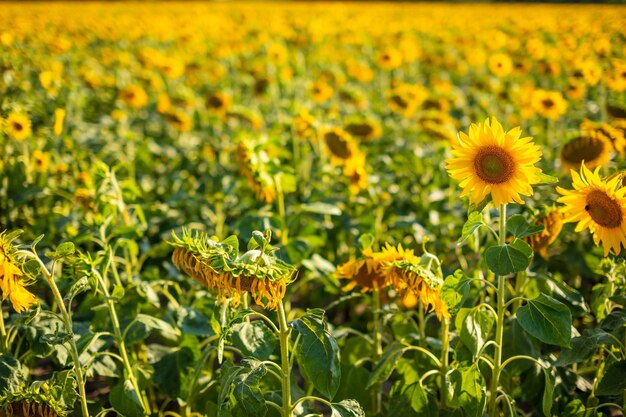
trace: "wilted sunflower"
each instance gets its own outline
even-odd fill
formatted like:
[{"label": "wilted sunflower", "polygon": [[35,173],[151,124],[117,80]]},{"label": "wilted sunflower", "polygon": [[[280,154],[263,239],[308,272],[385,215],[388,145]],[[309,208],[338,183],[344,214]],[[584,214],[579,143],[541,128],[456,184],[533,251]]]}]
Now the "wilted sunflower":
[{"label": "wilted sunflower", "polygon": [[8,233],[2,232],[0,235],[0,288],[2,291],[2,300],[9,298],[16,312],[20,313],[26,310],[37,301],[36,297],[26,289],[23,281],[20,277],[24,275],[15,258],[16,249],[13,245],[13,241],[19,234],[19,232]]},{"label": "wilted sunflower", "polygon": [[452,178],[460,180],[460,185],[463,189],[461,196],[470,195],[470,202],[478,204],[490,193],[495,205],[505,204],[513,202],[524,204],[520,195],[529,196],[533,193],[531,185],[539,183],[541,170],[534,166],[540,159],[542,154],[539,146],[534,144],[531,137],[520,138],[522,130],[518,127],[505,132],[495,117],[477,125],[471,124],[468,135],[460,131],[458,138],[453,143],[452,154],[456,157],[446,160],[446,169]]},{"label": "wilted sunflower", "polygon": [[591,169],[605,165],[611,158],[613,147],[610,141],[603,136],[595,133],[588,133],[588,134],[576,137],[564,145],[561,151],[561,161],[562,167],[566,170],[577,169],[583,161]]},{"label": "wilted sunflower", "polygon": [[267,309],[276,310],[284,297],[287,285],[292,282],[295,268],[276,258],[273,247],[269,245],[271,236],[268,230],[264,235],[259,232],[254,232],[247,252],[240,254],[238,248],[238,240],[236,236],[232,236],[221,242],[215,240],[200,232],[194,233],[184,230],[180,238],[174,235],[170,244],[175,247],[172,260],[176,267],[210,289],[217,291],[218,298],[222,300],[231,299],[231,303],[236,307],[240,302],[243,292],[249,292],[257,304]]},{"label": "wilted sunflower", "polygon": [[4,128],[8,136],[13,139],[20,141],[27,139],[32,134],[31,126],[31,122],[27,115],[23,113],[15,112],[11,112],[8,116],[4,122]]},{"label": "wilted sunflower", "polygon": [[564,222],[578,222],[575,231],[580,232],[586,229],[590,230],[596,245],[602,244],[605,257],[610,253],[619,254],[622,246],[626,247],[626,189],[622,184],[621,176],[616,176],[606,182],[599,177],[599,167],[593,172],[582,163],[580,173],[571,170],[574,190],[566,190],[557,186],[557,190],[562,196],[557,201],[566,205],[561,209],[564,214]]},{"label": "wilted sunflower", "polygon": [[544,230],[542,232],[531,235],[528,239],[530,245],[533,249],[536,252],[544,259],[548,259],[547,247],[555,241],[562,229],[563,225],[563,214],[560,210],[554,209],[550,209],[537,219],[536,223],[544,226]]}]

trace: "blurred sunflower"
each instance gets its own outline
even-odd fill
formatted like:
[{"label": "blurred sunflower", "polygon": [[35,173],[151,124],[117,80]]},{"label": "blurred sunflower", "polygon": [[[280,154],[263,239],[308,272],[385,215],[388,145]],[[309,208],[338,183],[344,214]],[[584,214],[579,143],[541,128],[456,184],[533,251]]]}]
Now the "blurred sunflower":
[{"label": "blurred sunflower", "polygon": [[498,77],[502,78],[508,75],[512,72],[513,68],[513,62],[508,54],[501,53],[497,53],[490,56],[488,60],[488,67],[491,72]]},{"label": "blurred sunflower", "polygon": [[171,109],[163,113],[164,118],[172,127],[178,131],[183,133],[187,132],[191,129],[192,125],[192,121],[191,117],[184,112],[180,110],[175,109]]},{"label": "blurred sunflower", "polygon": [[363,141],[370,141],[378,138],[382,133],[382,128],[380,122],[374,119],[356,118],[347,119],[344,127],[345,131],[354,137],[358,138]]},{"label": "blurred sunflower", "polygon": [[65,109],[57,108],[56,110],[55,108],[54,119],[53,132],[55,136],[60,136],[63,130],[63,129],[66,113]]},{"label": "blurred sunflower", "polygon": [[26,114],[14,111],[10,113],[4,122],[4,128],[6,133],[9,137],[18,141],[22,141],[26,139],[31,136],[32,132],[31,127],[31,122]]},{"label": "blurred sunflower", "polygon": [[387,47],[378,52],[376,56],[376,62],[378,66],[382,69],[387,70],[391,70],[400,67],[402,64],[402,52],[396,49],[391,47]]},{"label": "blurred sunflower", "polygon": [[245,177],[249,186],[255,193],[258,199],[267,203],[272,203],[276,197],[276,185],[274,178],[271,174],[272,163],[267,153],[263,148],[263,140],[256,144],[251,138],[245,137],[238,142],[236,155],[235,156],[239,166],[241,174]]},{"label": "blurred sunflower", "polygon": [[317,81],[312,85],[310,90],[313,98],[313,102],[320,104],[325,102],[333,96],[334,92],[333,88],[325,81]]},{"label": "blurred sunflower", "polygon": [[556,239],[562,230],[563,224],[563,214],[560,210],[552,208],[537,218],[536,223],[545,227],[542,232],[532,235],[528,239],[529,243],[533,250],[537,253],[544,259],[548,260],[548,254],[547,249]]},{"label": "blurred sunflower", "polygon": [[47,171],[50,165],[51,156],[48,152],[44,152],[38,149],[33,151],[31,161],[32,167],[35,172],[43,173]]},{"label": "blurred sunflower", "polygon": [[524,203],[519,195],[530,196],[533,192],[531,185],[540,182],[539,175],[542,171],[534,166],[541,158],[542,153],[539,147],[533,143],[532,137],[520,138],[522,130],[518,127],[505,133],[500,123],[494,117],[478,125],[471,124],[468,135],[460,131],[458,138],[453,143],[452,154],[456,157],[446,160],[446,169],[451,177],[461,181],[459,185],[463,188],[462,196],[470,195],[470,202],[478,204],[490,193],[496,206],[513,202]]},{"label": "blurred sunflower", "polygon": [[576,137],[565,144],[561,150],[561,166],[566,170],[577,169],[583,161],[591,169],[605,165],[611,158],[613,147],[610,141],[603,136],[593,133],[588,133]]},{"label": "blurred sunflower", "polygon": [[588,228],[593,236],[594,244],[604,246],[604,257],[611,253],[618,255],[622,246],[626,248],[626,187],[623,187],[621,176],[616,176],[606,182],[599,177],[599,167],[593,172],[582,163],[579,173],[572,169],[571,174],[573,178],[573,190],[567,190],[557,186],[557,192],[563,196],[556,200],[565,205],[561,209],[564,215],[564,222],[578,222],[575,231],[580,232]]},{"label": "blurred sunflower", "polygon": [[534,91],[532,97],[532,106],[537,113],[543,117],[553,120],[558,120],[566,112],[568,105],[567,101],[563,97],[561,93],[557,91],[548,91],[540,89]]},{"label": "blurred sunflower", "polygon": [[15,311],[19,313],[25,311],[38,300],[36,297],[26,289],[23,281],[20,277],[24,275],[15,258],[15,254],[16,250],[13,244],[13,240],[17,237],[16,233],[7,234],[5,231],[0,234],[0,288],[2,291],[2,300],[9,298]]},{"label": "blurred sunflower", "polygon": [[207,109],[211,111],[220,115],[224,115],[228,110],[231,105],[232,100],[231,96],[226,94],[222,92],[216,92],[209,95],[206,99],[206,105]]},{"label": "blurred sunflower", "polygon": [[[581,132],[587,135],[602,136],[610,141],[615,151],[623,154],[626,147],[626,140],[624,131],[613,126],[612,124],[599,122],[600,123],[593,122],[590,120],[584,120],[580,127]],[[588,166],[590,170],[594,167]]]},{"label": "blurred sunflower", "polygon": [[136,85],[131,85],[122,89],[119,94],[119,98],[128,106],[135,109],[139,109],[143,107],[147,104],[148,100],[148,96],[142,86]]},{"label": "blurred sunflower", "polygon": [[308,139],[315,138],[315,133],[316,119],[308,110],[303,108],[299,111],[297,116],[292,119],[292,125],[296,135],[301,138]]},{"label": "blurred sunflower", "polygon": [[341,128],[337,127],[323,129],[321,136],[328,152],[331,157],[331,162],[337,165],[342,165],[355,156],[358,152],[358,146],[350,134]]}]

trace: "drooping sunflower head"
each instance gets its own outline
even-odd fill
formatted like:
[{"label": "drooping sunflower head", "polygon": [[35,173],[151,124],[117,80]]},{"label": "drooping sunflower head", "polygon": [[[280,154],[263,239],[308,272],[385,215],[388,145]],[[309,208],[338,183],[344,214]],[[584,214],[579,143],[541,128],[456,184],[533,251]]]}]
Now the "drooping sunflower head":
[{"label": "drooping sunflower head", "polygon": [[37,298],[24,287],[29,284],[21,267],[21,263],[16,256],[16,248],[13,243],[16,238],[21,234],[21,230],[9,233],[5,231],[0,233],[0,288],[2,292],[2,300],[9,298],[15,311],[19,313],[23,312],[29,309],[31,305],[36,304]]},{"label": "drooping sunflower head", "polygon": [[537,218],[536,223],[541,225],[545,228],[539,233],[537,233],[528,237],[528,241],[532,248],[536,252],[544,259],[548,259],[548,255],[547,248],[556,240],[562,229],[563,225],[563,214],[559,209],[551,208]]},{"label": "drooping sunflower head", "polygon": [[583,161],[591,169],[605,165],[611,158],[613,147],[611,143],[605,136],[593,132],[589,132],[580,136],[574,138],[564,145],[561,151],[561,164],[564,169],[569,170],[578,168]]},{"label": "drooping sunflower head", "polygon": [[31,122],[27,115],[23,113],[17,112],[11,112],[3,123],[5,132],[11,138],[20,141],[27,139],[31,135],[32,131]]},{"label": "drooping sunflower head", "polygon": [[446,169],[452,178],[460,180],[460,185],[463,189],[461,196],[469,195],[472,203],[478,204],[490,195],[495,205],[505,204],[513,202],[523,204],[522,196],[531,196],[533,192],[532,185],[539,183],[541,170],[534,166],[541,158],[542,153],[539,147],[533,142],[531,137],[520,138],[522,130],[518,127],[505,132],[495,117],[477,125],[472,123],[469,130],[469,135],[460,131],[458,138],[454,141],[452,153],[454,157],[446,160]]},{"label": "drooping sunflower head", "polygon": [[238,237],[231,236],[221,242],[209,237],[204,233],[184,230],[180,238],[174,235],[170,244],[175,247],[172,259],[175,266],[208,288],[217,291],[218,299],[223,300],[230,299],[231,304],[238,305],[244,292],[249,292],[258,305],[275,311],[285,295],[286,287],[293,279],[295,268],[275,257],[275,249],[270,245],[271,235],[268,230],[265,234],[255,231],[245,253],[239,253]]},{"label": "drooping sunflower head", "polygon": [[626,248],[626,189],[622,184],[622,179],[619,175],[607,180],[600,179],[598,167],[593,173],[583,163],[579,172],[572,170],[573,184],[573,190],[567,190],[557,186],[557,190],[562,196],[557,201],[565,205],[561,209],[564,215],[564,222],[578,222],[575,231],[580,232],[589,228],[596,245],[602,244],[605,257],[610,253],[619,254],[622,246]]}]

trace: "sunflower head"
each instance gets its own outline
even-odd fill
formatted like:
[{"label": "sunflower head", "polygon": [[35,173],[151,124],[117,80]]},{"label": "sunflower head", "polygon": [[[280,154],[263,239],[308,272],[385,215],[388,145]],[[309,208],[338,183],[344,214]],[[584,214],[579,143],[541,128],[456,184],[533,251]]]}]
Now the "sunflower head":
[{"label": "sunflower head", "polygon": [[382,128],[380,122],[375,119],[355,118],[353,119],[347,120],[344,128],[348,133],[354,137],[358,138],[363,141],[370,141],[378,138],[382,133]]},{"label": "sunflower head", "polygon": [[21,234],[21,230],[9,233],[5,231],[0,233],[0,288],[2,291],[2,300],[9,298],[15,311],[19,313],[23,312],[29,309],[31,305],[36,304],[37,298],[25,288],[28,283],[22,268],[22,263],[17,259],[16,254],[17,250],[13,242]]},{"label": "sunflower head", "polygon": [[175,266],[208,288],[216,291],[220,300],[230,299],[233,305],[238,305],[244,292],[249,292],[258,305],[271,310],[277,309],[285,294],[287,285],[293,281],[295,268],[275,257],[275,249],[270,245],[271,233],[253,232],[253,236],[245,253],[240,254],[237,236],[231,236],[220,243],[204,233],[184,230],[180,238],[174,235],[170,244],[175,247],[172,259]]},{"label": "sunflower head", "polygon": [[539,147],[534,144],[531,137],[520,138],[522,130],[518,127],[506,132],[494,117],[478,125],[471,124],[468,135],[460,131],[458,138],[453,143],[452,153],[454,157],[446,160],[446,168],[451,177],[460,181],[460,185],[463,189],[461,196],[469,195],[471,203],[478,204],[490,195],[495,205],[505,204],[513,202],[523,204],[522,196],[531,196],[533,192],[531,185],[539,183],[541,170],[534,166],[540,159],[542,154]]},{"label": "sunflower head", "polygon": [[132,108],[137,109],[144,107],[148,102],[148,97],[146,91],[139,85],[131,85],[121,90],[119,94],[120,99],[128,106]]},{"label": "sunflower head", "polygon": [[[601,136],[610,142],[616,152],[623,153],[626,148],[626,139],[624,130],[616,127],[614,122],[610,124],[601,122],[596,123],[589,120],[586,120],[581,124],[580,129],[583,134],[595,136]],[[589,166],[590,169],[593,168]]]},{"label": "sunflower head", "polygon": [[26,114],[18,112],[11,112],[8,116],[4,122],[4,129],[9,137],[18,141],[22,141],[28,138],[32,133],[31,121]]},{"label": "sunflower head", "polygon": [[559,209],[551,208],[537,218],[536,223],[543,226],[544,228],[542,232],[529,236],[528,241],[533,250],[539,254],[544,259],[548,259],[548,254],[547,249],[556,239],[562,230],[563,224],[563,214]]},{"label": "sunflower head", "polygon": [[531,102],[534,109],[540,116],[553,120],[558,120],[566,111],[568,107],[568,102],[563,97],[561,93],[557,91],[548,91],[539,89],[534,91],[532,97]]},{"label": "sunflower head", "polygon": [[606,137],[595,132],[589,132],[572,139],[564,145],[561,151],[561,163],[564,169],[569,170],[578,168],[583,161],[591,169],[605,165],[611,158],[613,147],[611,143]]},{"label": "sunflower head", "polygon": [[575,231],[580,232],[589,228],[596,245],[602,244],[605,257],[610,253],[619,254],[622,246],[626,248],[626,189],[622,184],[622,178],[618,175],[606,180],[601,179],[599,175],[599,167],[593,172],[582,163],[579,172],[572,170],[573,184],[573,190],[567,190],[557,186],[557,191],[562,195],[557,201],[565,205],[561,209],[564,215],[564,222],[578,222]]}]

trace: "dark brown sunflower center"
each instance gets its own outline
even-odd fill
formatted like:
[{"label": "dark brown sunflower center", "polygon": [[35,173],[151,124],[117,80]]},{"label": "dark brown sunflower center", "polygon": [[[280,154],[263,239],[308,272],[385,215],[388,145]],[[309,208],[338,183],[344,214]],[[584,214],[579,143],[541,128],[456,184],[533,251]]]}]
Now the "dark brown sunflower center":
[{"label": "dark brown sunflower center", "polygon": [[391,101],[399,107],[403,109],[407,108],[409,104],[407,100],[405,100],[402,96],[398,95],[394,95],[392,96],[391,97]]},{"label": "dark brown sunflower center", "polygon": [[374,129],[372,125],[365,123],[351,123],[346,126],[346,131],[355,136],[367,136],[373,133]]},{"label": "dark brown sunflower center", "polygon": [[598,190],[593,190],[587,196],[585,209],[594,221],[601,226],[608,228],[616,228],[621,225],[623,217],[620,204],[610,197],[605,192]]},{"label": "dark brown sunflower center", "polygon": [[555,106],[555,102],[551,99],[545,99],[541,101],[544,108],[549,109],[550,109]]},{"label": "dark brown sunflower center", "polygon": [[329,132],[324,135],[325,141],[328,147],[332,154],[339,158],[344,159],[348,159],[352,154],[351,150],[347,141],[335,132]]},{"label": "dark brown sunflower center", "polygon": [[13,122],[13,129],[16,131],[22,131],[23,129],[23,125],[21,123],[17,122]]},{"label": "dark brown sunflower center", "polygon": [[218,96],[210,96],[208,100],[209,107],[212,108],[221,108],[223,104],[223,100]]},{"label": "dark brown sunflower center", "polygon": [[508,181],[513,175],[515,168],[515,163],[511,155],[505,150],[498,146],[492,145],[480,148],[474,160],[474,168],[479,178],[488,183],[497,184]]}]

